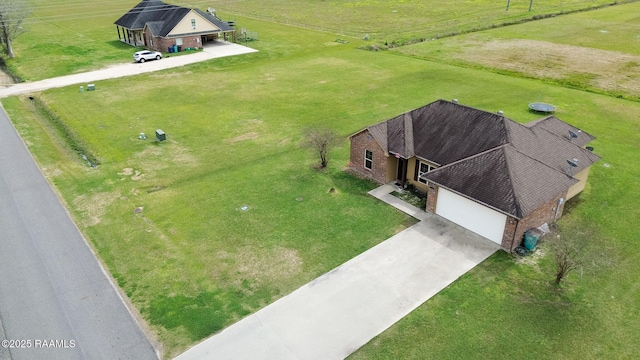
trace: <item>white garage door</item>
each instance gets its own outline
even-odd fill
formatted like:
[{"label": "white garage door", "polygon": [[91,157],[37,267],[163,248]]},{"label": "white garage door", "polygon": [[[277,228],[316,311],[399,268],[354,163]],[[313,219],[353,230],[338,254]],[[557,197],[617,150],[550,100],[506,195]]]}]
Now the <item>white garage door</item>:
[{"label": "white garage door", "polygon": [[441,188],[438,191],[436,209],[436,214],[441,216],[496,243],[501,244],[507,217],[506,215],[491,209],[445,189]]}]

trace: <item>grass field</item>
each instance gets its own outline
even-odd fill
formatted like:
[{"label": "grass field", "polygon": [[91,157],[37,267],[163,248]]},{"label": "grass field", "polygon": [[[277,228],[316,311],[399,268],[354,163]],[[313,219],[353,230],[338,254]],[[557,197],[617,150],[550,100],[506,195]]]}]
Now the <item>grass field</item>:
[{"label": "grass field", "polygon": [[[299,146],[305,128],[327,126],[345,136],[369,124],[386,119],[439,98],[457,98],[464,104],[491,111],[503,110],[508,117],[524,122],[536,118],[525,105],[539,96],[558,107],[557,116],[599,137],[593,144],[603,160],[592,169],[588,187],[559,224],[564,236],[578,232],[598,246],[598,260],[571,276],[559,291],[552,286],[552,263],[543,246],[537,257],[520,261],[506,253],[498,253],[357,352],[352,358],[631,358],[640,351],[636,338],[640,335],[640,275],[636,225],[640,222],[638,183],[640,172],[637,151],[640,140],[640,103],[476,68],[444,64],[442,60],[356,50],[363,42],[335,43],[336,35],[238,16],[234,20],[261,34],[260,41],[251,43],[260,53],[217,60],[153,74],[100,82],[96,92],[79,93],[76,86],[34,94],[59,115],[103,162],[96,170],[88,167],[68,148],[54,127],[40,118],[26,98],[3,99],[4,107],[45,173],[62,197],[82,230],[163,345],[164,356],[171,356],[338,265],[413,223],[409,218],[365,195],[375,185],[352,177],[341,171],[349,159],[346,141],[331,153],[329,170],[319,172],[313,168],[315,157]],[[609,11],[624,13],[633,4],[557,18],[573,24],[588,14],[593,21],[629,22]],[[159,127],[167,133],[168,141],[161,144],[136,138],[141,131],[150,135]],[[541,34],[539,41],[561,43]],[[59,72],[65,67],[54,64],[49,71]],[[99,23],[112,29],[107,16]],[[86,67],[103,63],[104,57]],[[604,49],[624,52],[625,48]]]},{"label": "grass field", "polygon": [[[610,0],[537,0],[531,12],[528,11],[529,0],[511,0],[510,11],[505,11],[506,3],[489,0],[452,2],[441,0],[426,2],[413,0],[375,1],[323,1],[303,0],[293,1],[283,0],[261,1],[229,0],[213,2],[200,0],[177,0],[170,3],[204,9],[214,6],[224,20],[240,20],[248,17],[330,33],[332,37],[343,36],[359,39],[368,34],[372,42],[402,43],[416,39],[427,39],[454,33],[519,21],[537,16],[594,7],[615,2]],[[65,0],[48,1],[42,0],[27,0],[31,7],[31,14],[24,22],[25,33],[19,36],[13,44],[17,59],[4,59],[12,72],[25,81],[31,81],[100,68],[112,64],[131,61],[133,48],[118,41],[118,35],[114,22],[140,0],[113,0],[108,2]],[[238,27],[248,27],[247,23],[238,22]],[[289,29],[292,36],[297,37],[294,29]]]},{"label": "grass field", "polygon": [[461,65],[489,69],[494,71],[541,79],[570,87],[640,100],[640,23],[637,15],[640,11],[640,2],[624,5],[625,12],[618,7],[610,7],[594,12],[584,12],[561,17],[550,18],[515,26],[505,27],[402,47],[391,50],[397,53],[447,63],[455,62]]},{"label": "grass field", "polygon": [[321,1],[306,0],[298,1],[276,0],[258,3],[248,0],[228,0],[218,3],[217,7],[229,13],[338,34],[343,34],[359,38],[369,34],[372,41],[402,42],[417,39],[429,38],[514,22],[546,14],[565,12],[612,3],[612,1],[601,1],[567,0],[563,1],[543,0],[535,1],[532,11],[528,12],[530,2],[526,0],[516,0],[510,1],[509,11],[505,11],[507,2],[486,0],[472,1],[457,1],[435,0],[431,1],[407,0],[382,1],[378,0],[344,1],[335,0]]}]

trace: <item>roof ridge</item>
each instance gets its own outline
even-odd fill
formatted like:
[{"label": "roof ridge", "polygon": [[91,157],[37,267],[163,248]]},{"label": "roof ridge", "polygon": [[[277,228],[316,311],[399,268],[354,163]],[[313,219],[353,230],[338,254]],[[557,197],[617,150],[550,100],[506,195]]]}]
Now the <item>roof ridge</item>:
[{"label": "roof ridge", "polygon": [[404,145],[405,155],[407,159],[411,157],[415,156],[414,141],[414,121],[413,117],[409,113],[405,113],[403,120],[404,132]]},{"label": "roof ridge", "polygon": [[503,116],[503,125],[505,129],[507,144],[511,144],[512,138],[511,130],[509,126],[507,126],[507,121],[510,121],[516,124],[521,125],[513,120]]},{"label": "roof ridge", "polygon": [[[440,101],[455,105],[466,108],[485,113],[490,114],[501,119],[506,119],[517,123],[516,121],[506,116],[502,113],[493,112],[474,107],[467,105],[461,104],[458,102],[451,101],[442,99],[438,99],[437,101]],[[428,104],[429,105],[435,103],[436,101],[432,103]]]},{"label": "roof ridge", "polygon": [[[481,156],[505,146],[510,145],[510,144],[506,143],[508,144],[502,144],[486,150],[481,152],[455,161],[434,169],[434,171],[440,169],[449,167],[453,165],[458,164],[467,160],[473,159],[477,157]],[[432,162],[434,161],[428,160]]]},{"label": "roof ridge", "polygon": [[521,195],[516,186],[513,180],[511,165],[511,158],[507,155],[506,151],[507,145],[516,150],[511,144],[505,144],[502,148],[505,161],[505,165],[507,169],[506,173],[508,177],[511,191],[512,192],[513,200],[516,211],[516,215],[521,219],[524,215],[520,203],[520,199]]},{"label": "roof ridge", "polygon": [[[512,164],[509,157],[505,152],[505,162],[508,169],[507,173],[511,186],[510,186],[512,190],[514,195],[515,205],[519,215],[523,217],[529,214],[524,214],[521,205],[523,195],[513,181],[511,169]],[[565,176],[571,180],[571,181],[578,182],[576,178],[549,165],[521,151],[514,146],[510,144],[503,149],[510,149],[507,151],[512,151],[529,159],[539,164],[557,174],[561,176]]]}]

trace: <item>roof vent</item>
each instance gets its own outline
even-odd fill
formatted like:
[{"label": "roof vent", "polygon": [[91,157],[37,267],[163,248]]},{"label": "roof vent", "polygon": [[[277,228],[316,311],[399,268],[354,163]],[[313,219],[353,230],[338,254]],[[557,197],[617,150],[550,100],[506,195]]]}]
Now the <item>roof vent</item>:
[{"label": "roof vent", "polygon": [[501,110],[500,110],[496,112],[498,113],[496,114],[503,116],[504,114],[505,113]]},{"label": "roof vent", "polygon": [[458,104],[458,99],[453,99],[452,102],[456,104]]},{"label": "roof vent", "polygon": [[570,131],[569,129],[568,134],[569,132],[568,139],[571,143],[573,139],[578,138],[578,134],[575,132],[571,130]]},{"label": "roof vent", "polygon": [[573,167],[574,168],[578,166],[578,164],[579,160],[576,158],[572,158],[574,159],[568,159],[567,162],[569,164],[569,168],[567,170],[567,175],[572,176]]}]

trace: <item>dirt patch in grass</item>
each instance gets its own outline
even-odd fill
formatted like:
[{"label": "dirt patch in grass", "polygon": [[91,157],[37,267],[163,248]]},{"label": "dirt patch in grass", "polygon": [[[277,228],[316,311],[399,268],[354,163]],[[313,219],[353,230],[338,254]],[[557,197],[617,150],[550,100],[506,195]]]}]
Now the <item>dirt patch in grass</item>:
[{"label": "dirt patch in grass", "polygon": [[132,175],[134,170],[131,168],[124,168],[122,172],[121,173],[117,173],[119,174],[117,175],[128,176]]},{"label": "dirt patch in grass", "polygon": [[0,87],[4,88],[12,85],[16,83],[15,82],[12,77],[3,71],[0,71]]},{"label": "dirt patch in grass", "polygon": [[256,132],[248,132],[235,137],[230,139],[226,139],[224,143],[233,144],[242,141],[250,140],[254,140],[258,138],[259,134]]},{"label": "dirt patch in grass", "polygon": [[234,269],[237,274],[239,279],[248,279],[252,281],[257,285],[294,276],[301,272],[303,261],[296,250],[288,248],[280,247],[272,249],[256,249],[253,247],[242,247],[234,254],[222,251],[217,254],[218,258],[225,260],[229,259],[235,262]]},{"label": "dirt patch in grass", "polygon": [[52,178],[60,175],[63,174],[62,170],[56,167],[44,167],[43,166],[42,171],[46,178]]},{"label": "dirt patch in grass", "polygon": [[153,176],[158,171],[168,168],[172,164],[181,165],[185,165],[189,167],[195,166],[198,162],[197,158],[190,153],[188,148],[172,141],[172,142],[167,141],[161,144],[152,144],[144,150],[135,154],[135,158],[143,160],[140,164],[141,170],[149,176]]},{"label": "dirt patch in grass", "polygon": [[142,173],[141,172],[136,170],[133,176],[131,176],[131,180],[133,180],[135,181],[143,179],[145,175],[146,174]]},{"label": "dirt patch in grass", "polygon": [[539,272],[541,271],[538,263],[540,259],[545,257],[547,250],[545,247],[538,246],[534,251],[527,256],[521,256],[516,258],[516,264],[529,266],[538,271]]},{"label": "dirt patch in grass", "polygon": [[518,39],[514,40],[494,40],[486,42],[479,42],[471,40],[461,43],[461,51],[452,55],[461,60],[497,69],[513,71],[534,77],[569,81],[571,83],[584,83],[590,86],[613,92],[624,92],[634,96],[640,96],[640,56],[611,51],[533,40]]},{"label": "dirt patch in grass", "polygon": [[90,194],[92,195],[84,194],[77,197],[73,201],[75,208],[82,213],[81,222],[84,227],[88,227],[93,226],[101,222],[101,218],[105,213],[108,206],[116,200],[120,198],[121,194],[114,192],[103,192],[105,193]]},{"label": "dirt patch in grass", "polygon": [[177,144],[171,144],[169,155],[171,161],[177,164],[181,164],[191,166],[197,165],[198,161],[196,157],[190,153],[188,148],[184,146]]}]

